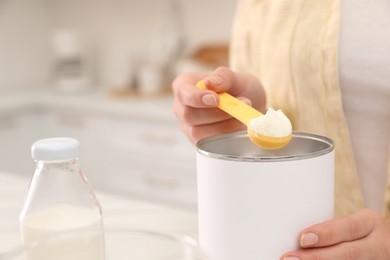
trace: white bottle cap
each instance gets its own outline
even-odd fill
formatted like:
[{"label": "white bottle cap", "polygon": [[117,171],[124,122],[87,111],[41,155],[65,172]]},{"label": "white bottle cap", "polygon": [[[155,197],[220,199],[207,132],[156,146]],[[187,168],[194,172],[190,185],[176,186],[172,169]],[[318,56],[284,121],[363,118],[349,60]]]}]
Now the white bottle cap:
[{"label": "white bottle cap", "polygon": [[63,160],[77,158],[79,155],[79,141],[75,139],[71,138],[63,137],[52,138],[42,139],[34,142],[31,148],[31,154],[33,159],[38,160]]}]

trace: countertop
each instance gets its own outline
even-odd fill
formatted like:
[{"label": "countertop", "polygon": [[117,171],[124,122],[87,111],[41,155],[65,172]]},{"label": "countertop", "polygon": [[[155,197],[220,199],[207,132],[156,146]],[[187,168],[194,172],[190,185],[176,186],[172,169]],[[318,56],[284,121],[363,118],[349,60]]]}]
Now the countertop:
[{"label": "countertop", "polygon": [[[167,232],[190,236],[197,239],[197,216],[196,212],[155,203],[148,202],[129,197],[123,197],[98,191],[94,191],[103,209],[103,219],[105,227],[110,228],[129,228],[144,229]],[[18,216],[24,201],[30,181],[28,177],[21,175],[4,172],[0,172],[0,252],[6,251],[20,245]]]},{"label": "countertop", "polygon": [[139,95],[125,96],[117,96],[111,95],[106,91],[97,89],[86,93],[74,95],[65,95],[53,91],[45,90],[30,92],[2,93],[0,96],[0,113],[5,113],[14,112],[19,110],[32,109],[64,109],[81,111],[85,111],[89,113],[96,113],[100,115],[109,115],[122,116],[134,118],[146,117],[153,120],[161,120],[168,122],[177,123],[171,109],[173,100],[171,93],[165,93],[153,96],[143,96]]}]

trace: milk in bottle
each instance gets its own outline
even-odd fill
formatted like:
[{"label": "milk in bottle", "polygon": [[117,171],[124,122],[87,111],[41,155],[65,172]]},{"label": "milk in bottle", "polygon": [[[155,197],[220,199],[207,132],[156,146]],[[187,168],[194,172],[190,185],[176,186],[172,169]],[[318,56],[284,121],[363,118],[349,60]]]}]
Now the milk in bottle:
[{"label": "milk in bottle", "polygon": [[[36,163],[36,169],[28,191],[26,201],[20,215],[20,222],[22,242],[26,243],[65,232],[82,229],[86,233],[90,230],[102,228],[102,210],[86,178],[80,170],[78,165],[79,147],[79,142],[71,138],[50,138],[37,141],[32,146],[32,156]],[[27,260],[82,260],[104,260],[104,239],[100,232],[95,232],[94,235],[73,236],[65,237],[30,250]]]}]

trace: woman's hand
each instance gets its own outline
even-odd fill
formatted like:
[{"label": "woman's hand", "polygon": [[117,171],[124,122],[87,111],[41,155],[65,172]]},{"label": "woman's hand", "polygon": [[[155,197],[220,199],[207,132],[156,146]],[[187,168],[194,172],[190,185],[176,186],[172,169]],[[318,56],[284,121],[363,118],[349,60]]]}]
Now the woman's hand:
[{"label": "woman's hand", "polygon": [[373,210],[368,209],[364,209],[350,216],[337,218],[310,227],[303,230],[299,235],[299,240],[301,249],[284,254],[281,258],[283,260],[373,260],[390,260],[390,227],[389,223]]},{"label": "woman's hand", "polygon": [[[221,67],[212,72],[200,73],[188,73],[181,75],[174,80],[172,87],[174,95],[173,111],[178,119],[182,130],[193,143],[205,137],[221,133],[226,133],[245,129],[244,125],[216,107],[219,101],[218,96],[215,92],[228,92],[261,111],[264,111],[265,105],[265,95],[263,87],[255,77],[247,74],[242,74],[236,73],[225,67]],[[211,90],[200,90],[194,85],[200,80],[204,80],[205,84]]]}]

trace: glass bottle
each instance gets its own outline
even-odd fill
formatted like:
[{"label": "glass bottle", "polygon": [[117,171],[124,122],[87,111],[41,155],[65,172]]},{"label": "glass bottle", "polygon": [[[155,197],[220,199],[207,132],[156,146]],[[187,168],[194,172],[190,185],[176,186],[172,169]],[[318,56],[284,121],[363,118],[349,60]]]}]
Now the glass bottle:
[{"label": "glass bottle", "polygon": [[[79,149],[79,143],[76,139],[61,137],[59,138],[51,138],[39,140],[32,145],[31,152],[32,156],[36,163],[36,169],[34,174],[28,191],[26,200],[20,215],[20,223],[23,244],[46,236],[75,229],[98,229],[102,227],[102,210],[84,174],[80,171],[78,163]],[[76,248],[83,248],[83,259],[104,259],[104,253],[100,252],[96,248],[103,248],[103,237],[91,237],[91,241],[69,241],[60,249],[64,251],[77,251]],[[48,253],[39,252],[35,252],[37,256],[29,259],[50,259],[44,257]],[[89,246],[91,252],[86,252]],[[80,259],[75,256],[72,259]],[[88,254],[92,256],[85,258]]]}]

